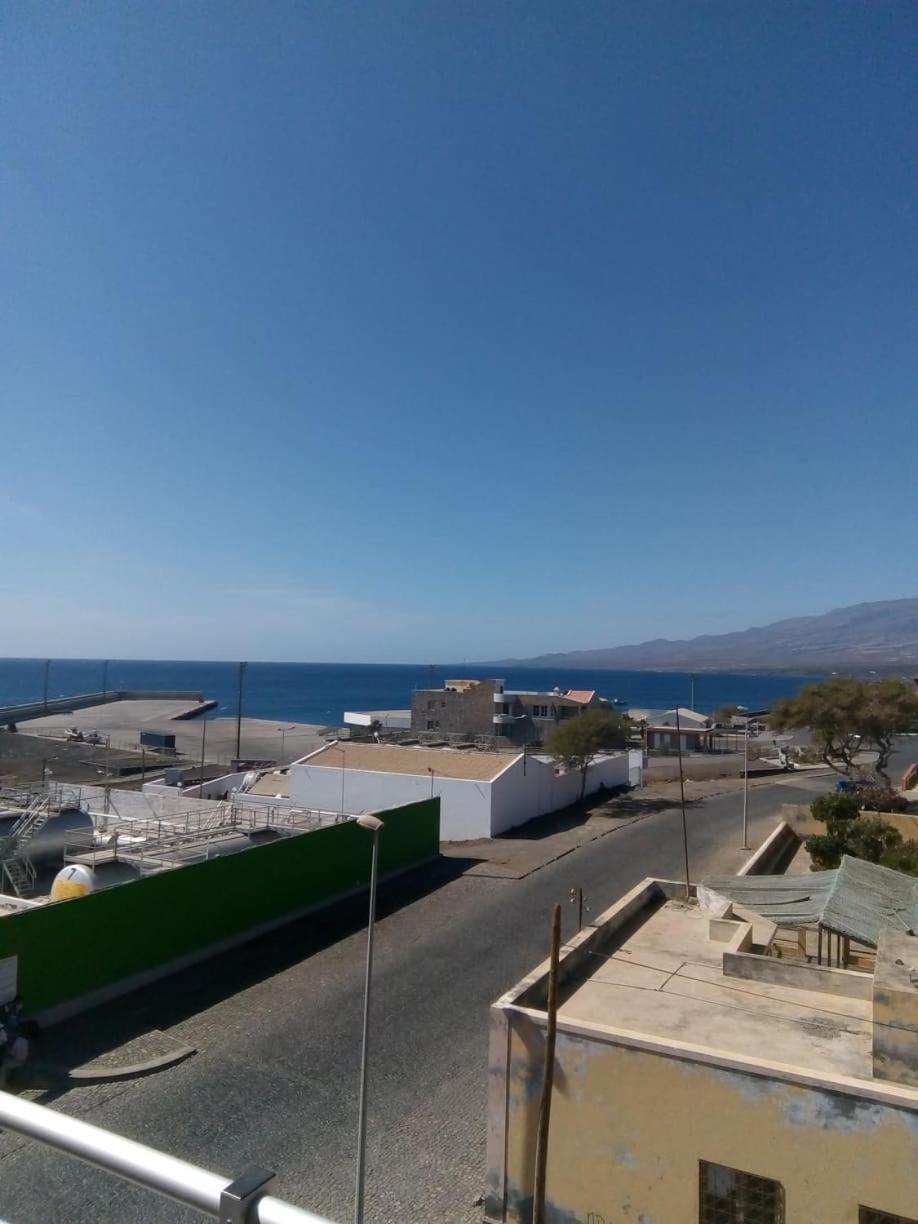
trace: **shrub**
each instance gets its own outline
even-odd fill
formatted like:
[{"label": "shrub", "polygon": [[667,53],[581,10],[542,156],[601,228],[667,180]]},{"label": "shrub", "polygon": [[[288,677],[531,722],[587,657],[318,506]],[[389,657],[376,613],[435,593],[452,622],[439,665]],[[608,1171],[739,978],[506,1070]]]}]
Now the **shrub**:
[{"label": "shrub", "polygon": [[829,793],[821,795],[811,803],[810,808],[811,813],[815,819],[829,826],[834,823],[842,823],[857,819],[860,813],[860,806],[858,798],[850,792],[842,793]]},{"label": "shrub", "polygon": [[891,788],[880,785],[868,784],[861,784],[856,787],[853,792],[862,810],[881,812],[903,812],[908,810],[908,801],[896,791]]}]

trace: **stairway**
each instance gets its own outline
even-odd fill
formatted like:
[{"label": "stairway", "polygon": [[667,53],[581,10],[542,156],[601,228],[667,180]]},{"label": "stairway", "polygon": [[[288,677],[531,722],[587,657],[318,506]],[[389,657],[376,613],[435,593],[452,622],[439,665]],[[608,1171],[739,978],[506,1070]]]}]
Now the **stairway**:
[{"label": "stairway", "polygon": [[38,796],[11,829],[9,835],[17,852],[21,851],[47,823],[52,814],[50,800],[45,796]]},{"label": "stairway", "polygon": [[29,859],[25,856],[16,856],[3,860],[2,865],[3,875],[7,878],[17,896],[26,897],[34,891],[36,872]]},{"label": "stairway", "polygon": [[26,851],[26,847],[41,829],[46,825],[52,814],[51,802],[47,796],[42,795],[35,798],[23,814],[12,827],[5,842],[6,854],[2,861],[2,875],[9,883],[17,896],[24,897],[35,891],[36,871]]}]

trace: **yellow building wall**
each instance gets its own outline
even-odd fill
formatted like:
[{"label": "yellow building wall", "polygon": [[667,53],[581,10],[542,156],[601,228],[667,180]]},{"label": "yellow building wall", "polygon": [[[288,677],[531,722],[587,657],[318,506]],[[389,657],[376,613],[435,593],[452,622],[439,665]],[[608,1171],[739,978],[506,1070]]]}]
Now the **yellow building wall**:
[{"label": "yellow building wall", "polygon": [[[918,1216],[918,1112],[882,1105],[843,1094],[711,1067],[700,1063],[558,1033],[547,1178],[547,1221],[552,1224],[698,1224],[699,1160],[706,1160],[780,1181],[785,1190],[786,1224],[857,1224],[859,1204],[914,1219]],[[511,1016],[506,1152],[506,1221],[529,1224],[543,1049],[542,1031],[524,1017]]]}]

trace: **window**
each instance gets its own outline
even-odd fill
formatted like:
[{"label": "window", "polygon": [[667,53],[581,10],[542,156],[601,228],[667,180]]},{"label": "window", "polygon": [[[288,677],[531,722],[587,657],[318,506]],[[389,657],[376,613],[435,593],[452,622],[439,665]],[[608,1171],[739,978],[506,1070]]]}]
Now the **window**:
[{"label": "window", "polygon": [[784,1224],[784,1192],[781,1184],[773,1180],[719,1165],[700,1161],[700,1193],[699,1224]]},{"label": "window", "polygon": [[859,1210],[859,1224],[918,1224],[916,1220],[861,1206]]},{"label": "window", "polygon": [[538,718],[543,718],[548,717],[549,709],[547,705],[534,705],[532,708],[532,716]]},{"label": "window", "polygon": [[429,719],[427,721],[427,730],[434,730],[440,727],[439,720]]}]

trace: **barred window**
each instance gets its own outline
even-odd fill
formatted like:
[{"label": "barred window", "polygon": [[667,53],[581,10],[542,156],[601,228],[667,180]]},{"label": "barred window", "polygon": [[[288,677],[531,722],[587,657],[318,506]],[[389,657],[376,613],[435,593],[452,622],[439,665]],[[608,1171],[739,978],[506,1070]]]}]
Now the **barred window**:
[{"label": "barred window", "polygon": [[861,1206],[859,1210],[859,1224],[918,1224],[916,1220],[874,1209]]},{"label": "barred window", "polygon": [[784,1224],[784,1187],[777,1181],[712,1163],[700,1161],[700,1199],[699,1218],[700,1224]]}]

